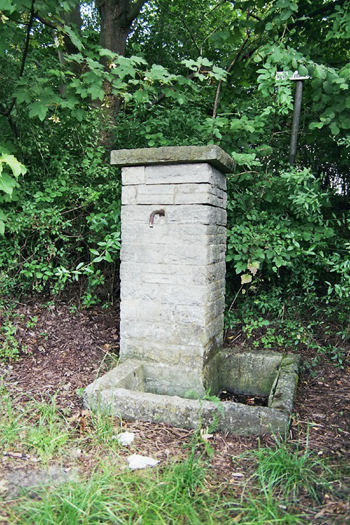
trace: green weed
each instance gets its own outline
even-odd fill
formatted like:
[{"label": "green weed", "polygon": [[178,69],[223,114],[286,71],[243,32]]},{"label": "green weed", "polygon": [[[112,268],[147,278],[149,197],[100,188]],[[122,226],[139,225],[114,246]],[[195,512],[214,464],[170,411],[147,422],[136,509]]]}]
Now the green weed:
[{"label": "green weed", "polygon": [[0,328],[0,360],[5,362],[8,361],[16,361],[19,356],[20,348],[15,336],[17,329],[15,325],[14,326],[12,322],[8,321]]},{"label": "green weed", "polygon": [[24,410],[15,409],[15,401],[12,401],[8,393],[5,388],[1,388],[0,397],[0,445],[6,449],[13,445],[16,441],[20,439],[26,427]]},{"label": "green weed", "polygon": [[290,506],[287,507],[284,503],[273,497],[271,495],[267,498],[254,497],[250,495],[244,504],[235,502],[231,505],[227,505],[234,517],[230,523],[237,523],[241,525],[302,525],[308,523],[305,516],[299,513],[295,513],[295,509]]},{"label": "green weed", "polygon": [[284,441],[276,439],[276,448],[259,448],[250,454],[257,459],[257,467],[253,477],[258,483],[267,500],[272,493],[285,500],[296,500],[301,491],[307,494],[315,500],[319,502],[325,489],[330,488],[326,478],[332,473],[322,459],[309,449],[308,443],[304,449],[298,446],[294,449]]},{"label": "green weed", "polygon": [[69,432],[68,427],[62,415],[58,410],[56,404],[56,396],[52,396],[48,404],[44,401],[40,402],[34,402],[30,409],[30,415],[32,420],[36,423],[29,426],[26,434],[25,443],[29,450],[34,450],[45,462],[62,449],[69,439]]}]

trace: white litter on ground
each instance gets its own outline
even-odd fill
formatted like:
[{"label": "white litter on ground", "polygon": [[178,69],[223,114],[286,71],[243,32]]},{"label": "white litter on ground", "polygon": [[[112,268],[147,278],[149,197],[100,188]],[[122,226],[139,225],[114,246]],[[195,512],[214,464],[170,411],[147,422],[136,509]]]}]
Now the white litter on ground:
[{"label": "white litter on ground", "polygon": [[133,454],[126,459],[129,463],[129,467],[132,469],[141,469],[145,468],[149,466],[152,467],[158,464],[160,462],[159,461],[152,458],[139,455],[135,454]]},{"label": "white litter on ground", "polygon": [[122,432],[124,433],[120,433],[116,436],[113,436],[113,439],[116,439],[118,442],[119,443],[124,446],[128,446],[133,442],[135,435],[133,432]]}]

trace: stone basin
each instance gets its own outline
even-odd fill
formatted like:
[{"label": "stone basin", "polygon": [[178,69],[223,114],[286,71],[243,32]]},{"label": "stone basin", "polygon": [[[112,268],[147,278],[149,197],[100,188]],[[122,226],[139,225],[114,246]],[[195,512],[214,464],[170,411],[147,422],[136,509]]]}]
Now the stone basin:
[{"label": "stone basin", "polygon": [[[126,421],[161,422],[188,429],[214,425],[216,430],[242,435],[261,435],[267,433],[286,433],[289,427],[298,375],[300,356],[267,351],[233,352],[230,348],[219,351],[217,362],[219,383],[217,392],[212,392],[200,399],[196,392],[187,388],[193,372],[161,363],[155,363],[134,359],[127,360],[88,386],[84,393],[84,403],[96,410],[100,410]],[[268,396],[268,407],[252,406],[229,401],[221,402],[217,399],[212,399],[222,390],[227,390],[239,394]]]}]

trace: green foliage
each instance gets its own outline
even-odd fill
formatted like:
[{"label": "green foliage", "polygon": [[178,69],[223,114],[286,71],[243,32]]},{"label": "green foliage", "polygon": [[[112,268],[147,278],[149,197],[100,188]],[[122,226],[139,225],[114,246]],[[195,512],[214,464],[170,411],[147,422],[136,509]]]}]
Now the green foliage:
[{"label": "green foliage", "polygon": [[120,182],[117,174],[110,167],[106,159],[106,149],[98,144],[99,130],[98,118],[92,113],[86,121],[77,128],[77,121],[68,119],[63,123],[47,124],[47,133],[32,123],[27,133],[36,133],[36,143],[26,147],[24,152],[27,158],[35,156],[35,170],[30,178],[25,179],[15,198],[15,207],[8,203],[7,208],[8,225],[5,237],[0,240],[0,266],[3,277],[1,284],[5,293],[20,288],[25,291],[41,291],[57,293],[70,283],[84,279],[86,290],[94,295],[97,288],[108,278],[112,284],[120,246]]},{"label": "green foliage", "polygon": [[17,360],[19,355],[19,346],[15,336],[17,330],[15,326],[9,321],[0,328],[0,360],[5,361],[9,361],[11,362]]},{"label": "green foliage", "polygon": [[[281,0],[267,2],[216,2],[193,0],[189,10],[184,0],[172,0],[166,3],[146,2],[129,35],[125,57],[97,44],[103,24],[94,5],[88,1],[82,11],[83,26],[77,27],[70,16],[76,2],[36,2],[34,11],[29,3],[13,0],[0,3],[0,126],[3,131],[0,182],[0,233],[6,216],[6,233],[0,240],[0,290],[3,294],[43,292],[54,294],[73,288],[86,308],[101,300],[112,300],[116,288],[120,242],[120,182],[118,170],[109,166],[109,150],[123,148],[218,144],[230,154],[236,163],[235,173],[228,179],[227,300],[226,328],[241,327],[248,336],[260,334],[258,344],[265,348],[314,343],[314,329],[306,327],[294,313],[296,306],[316,320],[322,304],[327,306],[327,316],[342,323],[340,338],[347,339],[350,314],[349,231],[349,180],[348,165],[349,143],[349,15],[347,3],[338,2]],[[302,112],[295,169],[287,166],[295,86],[290,77],[296,71],[305,76]],[[275,309],[277,287],[279,304],[294,311],[288,316]],[[25,164],[28,171],[19,188],[15,184]]]},{"label": "green foliage", "polygon": [[[5,193],[5,197],[0,195],[0,204],[9,200],[12,198],[14,189],[18,186],[17,180],[20,175],[26,173],[26,168],[12,155],[3,152],[5,148],[1,148],[0,144],[0,151],[2,150],[0,157],[0,192]],[[5,227],[6,216],[0,208],[0,235],[4,235]],[[12,175],[7,174],[9,169],[11,171]]]},{"label": "green foliage", "polygon": [[0,361],[7,362],[13,362],[17,360],[19,356],[20,352],[20,346],[16,338],[17,327],[14,323],[14,316],[12,312],[11,307],[1,300],[0,303]]},{"label": "green foliage", "polygon": [[30,451],[34,451],[43,461],[48,461],[57,451],[61,452],[69,437],[68,433],[61,415],[57,409],[55,396],[53,396],[48,403],[44,402],[34,402],[32,406],[31,416],[36,423],[26,432],[25,444]]},{"label": "green foliage", "polygon": [[[104,467],[101,472],[94,473],[89,480],[61,485],[55,491],[47,490],[40,491],[40,498],[27,500],[13,509],[13,520],[20,513],[25,522],[38,524],[49,523],[72,524],[105,523],[112,521],[121,525],[139,521],[148,524],[155,523],[164,524],[187,523],[189,518],[192,523],[202,523],[215,524],[215,517],[225,516],[219,506],[218,497],[211,496],[203,491],[194,489],[200,486],[201,479],[196,476],[200,473],[193,471],[193,465],[189,466],[186,461],[165,467],[164,472],[153,475],[148,473],[141,477],[125,471],[116,476],[112,468]],[[201,465],[198,470],[204,472]]]},{"label": "green foliage", "polygon": [[0,389],[0,398],[1,402],[0,421],[1,430],[0,439],[0,445],[6,450],[19,438],[25,427],[24,415],[23,412],[17,411],[14,406],[14,402],[5,388],[1,384]]}]

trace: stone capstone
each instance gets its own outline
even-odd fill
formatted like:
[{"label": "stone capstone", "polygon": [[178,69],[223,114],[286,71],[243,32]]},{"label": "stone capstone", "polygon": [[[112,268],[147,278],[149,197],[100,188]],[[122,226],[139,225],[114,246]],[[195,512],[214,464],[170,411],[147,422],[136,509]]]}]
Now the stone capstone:
[{"label": "stone capstone", "polygon": [[214,145],[208,146],[195,146],[173,147],[148,148],[127,150],[127,149],[111,151],[111,164],[123,167],[134,166],[143,166],[164,164],[203,163],[207,163],[215,167],[224,173],[230,173],[234,171],[235,164],[232,158],[219,147]]}]

